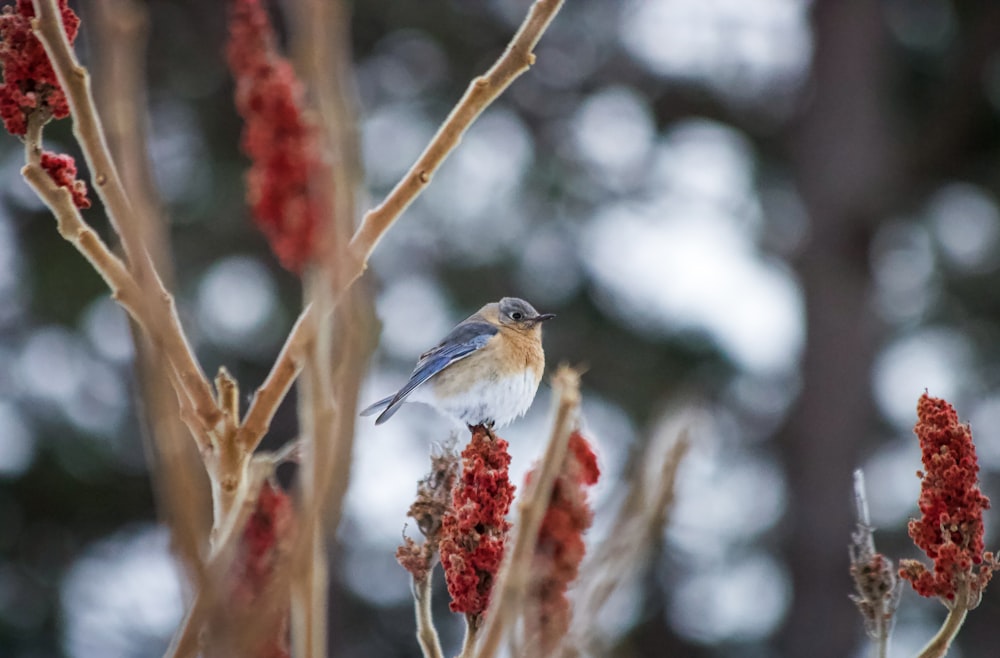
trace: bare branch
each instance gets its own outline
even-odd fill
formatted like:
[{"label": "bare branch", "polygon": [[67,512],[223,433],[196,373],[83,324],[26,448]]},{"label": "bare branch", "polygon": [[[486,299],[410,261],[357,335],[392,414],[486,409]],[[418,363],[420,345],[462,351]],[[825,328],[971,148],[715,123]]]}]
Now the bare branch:
[{"label": "bare branch", "polygon": [[269,428],[275,412],[302,368],[303,361],[309,344],[315,337],[315,314],[312,306],[307,306],[300,315],[292,329],[268,376],[255,393],[239,431],[239,441],[250,453],[256,448]]},{"label": "bare branch", "polygon": [[184,386],[184,394],[190,396],[206,427],[213,428],[222,414],[214,403],[210,385],[197,362],[181,328],[172,299],[159,278],[142,243],[132,209],[109,152],[90,88],[90,78],[86,69],[79,64],[65,34],[56,0],[34,0],[36,17],[33,22],[35,33],[44,46],[70,105],[74,132],[91,172],[93,185],[104,205],[113,227],[121,239],[130,271],[134,274],[137,287],[151,286],[148,298],[154,302],[147,305],[144,327],[163,348],[171,363],[178,373],[178,381]]},{"label": "bare branch", "polygon": [[230,573],[244,529],[254,509],[264,482],[273,473],[274,463],[266,457],[253,460],[249,470],[248,483],[244,497],[224,528],[216,536],[212,552],[196,585],[198,589],[190,607],[163,658],[194,658],[200,650],[202,632],[207,621],[221,604],[220,594],[226,574]]},{"label": "bare branch", "polygon": [[534,63],[533,49],[562,5],[564,0],[536,0],[524,21],[503,54],[485,74],[473,80],[460,100],[442,124],[434,137],[414,164],[381,204],[367,213],[350,243],[350,252],[359,269],[356,276],[360,276],[375,246],[391,225],[429,183],[434,174],[449,154],[459,143],[472,122],[518,77]]},{"label": "bare branch", "polygon": [[96,0],[93,4],[95,10],[88,24],[94,28],[94,55],[91,67],[95,94],[100,114],[105,120],[102,126],[114,163],[118,166],[124,188],[134,212],[131,216],[137,224],[141,243],[149,253],[160,278],[170,287],[174,278],[170,252],[170,241],[160,199],[154,181],[147,140],[147,88],[145,78],[146,48],[149,26],[148,11],[138,0]]}]

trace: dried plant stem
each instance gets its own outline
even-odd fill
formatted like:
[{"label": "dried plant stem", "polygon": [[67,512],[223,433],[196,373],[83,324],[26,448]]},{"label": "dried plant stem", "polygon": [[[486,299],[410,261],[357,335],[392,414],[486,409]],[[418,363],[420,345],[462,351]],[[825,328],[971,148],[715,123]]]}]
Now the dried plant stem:
[{"label": "dried plant stem", "polygon": [[225,527],[219,529],[216,541],[197,582],[195,596],[184,618],[163,658],[193,658],[201,649],[201,634],[206,622],[218,605],[221,580],[230,570],[243,529],[253,511],[263,483],[273,471],[274,465],[266,456],[254,460],[249,469],[247,493]]},{"label": "dried plant stem", "polygon": [[335,190],[319,197],[331,201],[328,210],[331,221],[325,223],[314,265],[306,276],[306,298],[313,310],[311,320],[317,327],[300,383],[300,421],[312,443],[309,449],[312,459],[300,482],[303,494],[305,525],[303,534],[312,545],[311,564],[299,565],[293,577],[293,651],[296,656],[319,658],[326,655],[327,575],[325,565],[325,539],[328,531],[339,526],[343,498],[349,482],[357,392],[369,352],[359,338],[363,333],[358,306],[371,303],[359,292],[343,295],[344,272],[350,265],[345,251],[355,227],[356,191],[362,176],[355,135],[357,101],[350,80],[349,20],[346,4],[339,0],[308,0],[296,4],[298,62],[318,112],[328,167],[317,170],[309,184],[319,190]]},{"label": "dried plant stem", "polygon": [[61,23],[57,0],[34,0],[36,17],[33,27],[37,36],[44,45],[70,105],[74,131],[94,179],[94,188],[108,209],[109,218],[116,233],[121,237],[126,259],[139,272],[146,275],[145,249],[136,225],[128,221],[132,216],[130,204],[107,146],[91,92],[89,74],[78,62]]},{"label": "dried plant stem", "polygon": [[890,641],[903,583],[896,575],[895,567],[887,557],[876,552],[873,527],[871,523],[863,470],[857,468],[854,472],[854,497],[858,521],[856,530],[852,533],[849,553],[851,562],[850,573],[855,582],[856,594],[851,596],[861,613],[866,632],[874,644],[874,654],[879,658],[887,658]]},{"label": "dried plant stem", "polygon": [[145,80],[145,53],[149,24],[148,11],[136,0],[96,0],[89,24],[94,26],[97,48],[92,66],[96,100],[100,114],[107,120],[102,125],[113,159],[121,174],[123,186],[134,211],[132,216],[137,224],[141,243],[148,252],[159,275],[168,286],[174,279],[169,236],[149,157],[146,120],[147,92]]},{"label": "dried plant stem", "polygon": [[[302,564],[314,557],[315,545],[310,539],[321,527],[334,528],[338,525],[350,464],[350,455],[353,444],[356,398],[364,363],[371,351],[363,346],[362,339],[366,334],[360,323],[349,317],[335,323],[334,335],[337,339],[338,352],[343,352],[343,358],[337,357],[337,365],[333,372],[332,387],[335,392],[333,410],[331,448],[328,454],[332,464],[324,467],[321,479],[316,482],[316,490],[300,507],[301,524],[298,528],[296,540],[289,555],[277,564],[272,575],[272,580],[279,583],[303,577]],[[255,627],[258,622],[268,627],[273,618],[265,609],[252,622]],[[356,308],[350,302],[339,309],[341,316]],[[348,413],[341,413],[340,409],[350,409]]]},{"label": "dried plant stem", "polygon": [[57,221],[57,231],[82,254],[104,280],[112,292],[112,296],[138,321],[142,322],[141,296],[124,264],[85,222],[73,202],[69,191],[57,185],[41,167],[41,145],[42,123],[37,113],[29,116],[25,140],[25,154],[26,164],[21,173],[42,200],[52,211]]},{"label": "dried plant stem", "polygon": [[200,637],[202,628],[209,609],[209,598],[204,592],[198,591],[187,611],[163,658],[194,658],[200,650]]},{"label": "dried plant stem", "polygon": [[[327,278],[312,270],[305,273],[305,296],[308,304],[320,310],[311,320],[319,325],[314,332],[318,339],[309,343],[299,384],[299,415],[303,449],[310,457],[303,465],[298,482],[304,509],[311,515],[321,516],[323,504],[317,499],[318,485],[324,479],[334,427],[333,395],[330,377],[330,314],[324,311],[329,302]],[[309,551],[303,551],[303,561],[292,565],[292,632],[293,654],[300,658],[320,658],[326,655],[326,640],[325,627],[327,583],[324,527],[320,521],[309,519],[310,536],[301,539],[309,544]]]},{"label": "dried plant stem", "polygon": [[564,656],[577,655],[569,646],[582,647],[584,655],[603,655],[608,651],[597,644],[596,628],[592,621],[601,617],[603,608],[616,590],[630,583],[646,563],[653,544],[662,533],[674,504],[679,467],[690,447],[689,429],[686,422],[676,431],[661,431],[652,439],[636,462],[641,467],[631,476],[629,489],[611,530],[603,541],[588,554],[575,587],[575,613],[571,622],[570,641],[564,649]]},{"label": "dried plant stem", "polygon": [[148,286],[150,303],[143,305],[144,319],[137,318],[156,343],[160,344],[177,374],[177,380],[184,389],[178,393],[190,397],[206,428],[214,428],[221,414],[214,403],[211,388],[197,361],[180,325],[172,298],[159,278],[142,243],[137,223],[133,219],[133,212],[107,146],[90,88],[90,75],[78,62],[63,28],[56,0],[34,0],[35,18],[32,23],[35,33],[44,46],[69,103],[73,120],[73,129],[92,175],[93,186],[102,200],[113,227],[121,239],[130,272],[134,275],[136,287],[143,291]]},{"label": "dried plant stem", "polygon": [[[855,506],[859,525],[870,528],[871,524],[869,508],[867,497],[864,474],[863,470],[859,468],[853,472],[853,482]],[[867,532],[864,538],[864,546],[873,553],[875,552],[874,539],[873,534]]]},{"label": "dried plant stem", "polygon": [[307,306],[299,316],[267,377],[257,390],[244,417],[240,430],[239,442],[247,450],[251,451],[256,448],[268,429],[279,404],[284,398],[302,368],[309,344],[314,339],[316,329],[311,306]]},{"label": "dried plant stem", "polygon": [[515,619],[530,578],[531,561],[539,532],[555,481],[563,466],[566,454],[569,437],[576,425],[580,401],[579,374],[570,368],[563,366],[557,371],[552,380],[555,397],[553,428],[550,438],[535,477],[528,485],[520,500],[513,547],[500,570],[485,617],[482,644],[477,654],[478,658],[491,658],[498,650],[504,634]]},{"label": "dried plant stem", "polygon": [[466,616],[466,627],[461,650],[458,658],[473,658],[474,652],[479,633],[482,628],[482,622],[481,618],[474,618],[470,616]]},{"label": "dried plant stem", "polygon": [[[134,0],[97,0],[90,21],[96,35],[94,63],[95,94],[102,115],[108,118],[107,137],[115,161],[121,165],[124,186],[133,206],[144,244],[164,282],[171,287],[174,279],[169,237],[154,184],[148,153],[145,125],[146,90],[144,66],[148,19],[147,11]],[[135,366],[144,404],[139,406],[147,455],[161,518],[170,526],[173,550],[181,557],[192,580],[197,580],[210,519],[209,491],[197,449],[188,437],[189,431],[182,419],[175,387],[170,377],[171,367],[164,354],[154,346],[138,324],[132,319],[130,327],[136,354]]]},{"label": "dried plant stem", "polygon": [[413,585],[417,630],[417,637],[424,658],[443,658],[443,652],[437,632],[433,622],[431,609],[432,587],[431,572],[421,580],[413,579]]},{"label": "dried plant stem", "polygon": [[963,624],[968,612],[968,607],[962,603],[967,597],[967,593],[961,590],[956,593],[956,605],[950,608],[947,616],[938,632],[918,654],[917,658],[944,658]]},{"label": "dried plant stem", "polygon": [[[297,67],[308,84],[330,152],[332,177],[335,230],[334,242],[323,246],[344,249],[356,227],[357,196],[363,188],[363,170],[361,162],[357,115],[360,102],[351,64],[350,11],[344,0],[305,0],[295,4],[296,18],[295,42]],[[338,253],[335,265],[342,266],[345,259]]]}]

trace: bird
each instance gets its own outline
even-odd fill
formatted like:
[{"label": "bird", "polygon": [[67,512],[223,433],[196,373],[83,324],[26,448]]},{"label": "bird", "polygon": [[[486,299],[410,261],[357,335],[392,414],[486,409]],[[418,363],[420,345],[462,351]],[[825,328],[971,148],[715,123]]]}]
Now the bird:
[{"label": "bird", "polygon": [[378,401],[361,411],[362,417],[381,412],[375,421],[377,426],[390,419],[406,401],[430,404],[444,414],[472,428],[480,425],[495,428],[503,427],[524,414],[534,400],[544,369],[544,355],[541,337],[541,324],[555,317],[552,313],[538,313],[530,303],[516,297],[505,297],[496,302],[488,303],[459,324],[437,345],[421,355],[406,384],[395,393]]}]

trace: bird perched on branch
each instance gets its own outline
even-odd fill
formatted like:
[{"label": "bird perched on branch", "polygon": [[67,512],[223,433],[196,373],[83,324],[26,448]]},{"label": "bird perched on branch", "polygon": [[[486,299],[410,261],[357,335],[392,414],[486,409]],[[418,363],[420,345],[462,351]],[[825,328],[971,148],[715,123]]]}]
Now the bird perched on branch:
[{"label": "bird perched on branch", "polygon": [[407,383],[396,393],[376,402],[362,411],[360,415],[369,416],[381,411],[375,423],[380,425],[392,417],[404,401],[424,402],[471,427],[478,425],[502,427],[525,413],[533,401],[544,369],[544,356],[541,338],[541,323],[556,316],[552,314],[539,314],[527,301],[506,296],[498,302],[488,304],[459,324],[435,347],[421,355]]}]

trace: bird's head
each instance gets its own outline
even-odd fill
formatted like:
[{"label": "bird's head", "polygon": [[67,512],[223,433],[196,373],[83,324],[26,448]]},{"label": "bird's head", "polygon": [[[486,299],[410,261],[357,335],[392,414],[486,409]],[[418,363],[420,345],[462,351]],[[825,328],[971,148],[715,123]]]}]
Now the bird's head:
[{"label": "bird's head", "polygon": [[539,314],[532,305],[522,299],[511,297],[505,297],[497,303],[498,321],[501,326],[506,326],[525,333],[537,330],[540,331],[540,326],[544,321],[554,318],[554,314],[549,313]]}]

